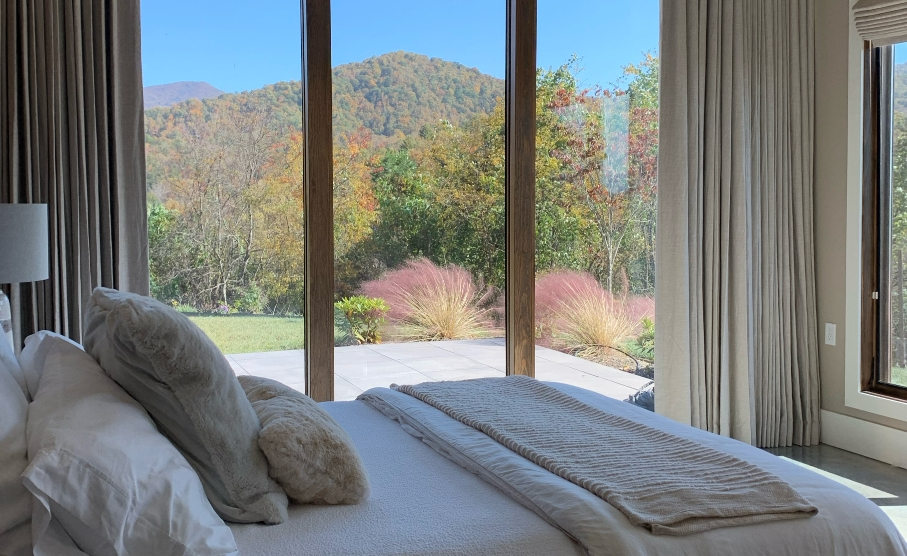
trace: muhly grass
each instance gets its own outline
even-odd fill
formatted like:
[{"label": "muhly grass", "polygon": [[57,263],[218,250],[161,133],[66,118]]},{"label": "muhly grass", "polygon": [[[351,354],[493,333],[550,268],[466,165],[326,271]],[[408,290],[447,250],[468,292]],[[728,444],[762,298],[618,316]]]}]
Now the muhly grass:
[{"label": "muhly grass", "polygon": [[425,341],[480,338],[488,336],[492,327],[488,305],[495,293],[489,289],[483,290],[476,285],[470,273],[461,267],[454,265],[440,267],[425,258],[407,262],[402,268],[388,272],[380,279],[363,284],[361,290],[366,296],[385,299],[390,307],[388,317],[392,324],[391,336],[395,339],[406,341]]},{"label": "muhly grass", "polygon": [[623,297],[614,296],[606,290],[589,274],[570,271],[555,271],[540,277],[536,284],[536,309],[537,329],[541,342],[586,359],[604,362],[609,349],[618,349],[641,332],[641,318],[652,316],[655,303],[650,299],[627,296]]}]

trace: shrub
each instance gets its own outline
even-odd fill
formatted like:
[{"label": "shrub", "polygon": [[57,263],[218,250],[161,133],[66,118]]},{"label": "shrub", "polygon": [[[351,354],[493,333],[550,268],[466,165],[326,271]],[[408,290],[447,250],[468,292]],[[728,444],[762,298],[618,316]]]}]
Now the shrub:
[{"label": "shrub", "polygon": [[380,343],[381,339],[379,331],[380,326],[385,322],[385,316],[390,308],[384,299],[361,296],[346,297],[335,303],[335,307],[343,313],[349,322],[353,335],[360,344],[373,344]]},{"label": "shrub", "polygon": [[650,361],[654,361],[655,334],[655,328],[654,321],[648,317],[643,317],[641,321],[642,329],[642,333],[634,339],[626,343],[624,347],[629,354],[635,358]]},{"label": "shrub", "polygon": [[467,339],[487,336],[491,327],[489,305],[496,296],[494,290],[478,287],[469,272],[461,267],[454,265],[440,267],[426,259],[416,259],[408,262],[398,269],[386,273],[381,279],[367,282],[360,288],[365,295],[385,298],[390,306],[388,316],[396,326],[396,334],[401,340],[424,341],[455,339]]},{"label": "shrub", "polygon": [[541,343],[549,343],[554,347],[590,360],[603,361],[609,349],[621,349],[641,331],[643,318],[651,314],[651,301],[643,298],[617,298],[607,291],[589,274],[569,271],[556,271],[540,277],[536,284],[536,308],[537,332]]}]

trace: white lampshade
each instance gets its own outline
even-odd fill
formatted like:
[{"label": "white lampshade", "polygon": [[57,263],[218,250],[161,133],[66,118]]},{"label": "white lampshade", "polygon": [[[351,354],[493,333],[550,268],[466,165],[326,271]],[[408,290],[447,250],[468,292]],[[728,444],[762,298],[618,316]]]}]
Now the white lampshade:
[{"label": "white lampshade", "polygon": [[46,204],[0,204],[0,284],[7,284],[39,281],[49,278],[49,254],[48,209]]}]

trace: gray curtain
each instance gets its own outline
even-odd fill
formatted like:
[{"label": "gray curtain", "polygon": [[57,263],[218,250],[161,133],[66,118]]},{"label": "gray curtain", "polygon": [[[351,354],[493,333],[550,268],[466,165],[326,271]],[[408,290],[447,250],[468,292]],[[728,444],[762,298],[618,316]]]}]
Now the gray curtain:
[{"label": "gray curtain", "polygon": [[146,294],[149,289],[146,213],[139,0],[1,0],[0,5],[0,203],[48,203],[50,216],[51,276],[47,281],[10,287],[18,339],[38,329],[49,329],[80,340],[82,310],[93,288],[100,285]]},{"label": "gray curtain", "polygon": [[816,444],[819,440],[819,390],[813,230],[814,84],[814,0],[663,0],[662,5],[660,138],[656,284],[656,411],[679,421],[763,447]]}]

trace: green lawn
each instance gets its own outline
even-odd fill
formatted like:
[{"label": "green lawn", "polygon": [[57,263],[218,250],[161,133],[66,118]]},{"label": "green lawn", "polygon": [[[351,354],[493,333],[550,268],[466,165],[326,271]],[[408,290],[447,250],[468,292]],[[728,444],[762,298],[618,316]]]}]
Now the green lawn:
[{"label": "green lawn", "polygon": [[[300,349],[304,348],[304,319],[300,317],[240,314],[226,315],[193,314],[189,313],[185,315],[202,329],[224,354],[235,354]],[[348,321],[341,313],[335,311],[335,321],[334,325],[335,345],[349,345],[353,343]]]},{"label": "green lawn", "polygon": [[298,349],[304,348],[304,319],[300,317],[284,317],[260,315],[186,315],[200,327],[219,348],[224,354],[233,354]]},{"label": "green lawn", "polygon": [[903,368],[896,367],[892,367],[891,374],[891,382],[895,384],[903,386],[907,386],[907,369]]}]

